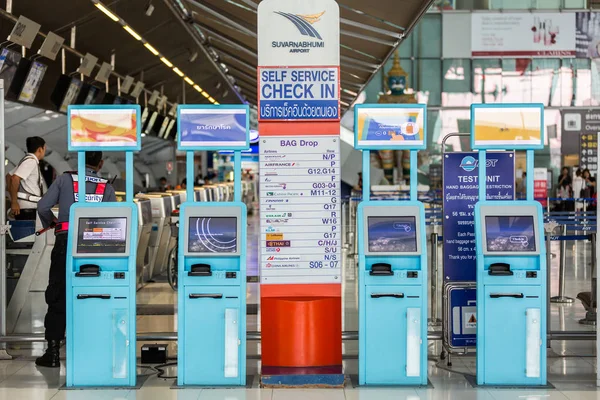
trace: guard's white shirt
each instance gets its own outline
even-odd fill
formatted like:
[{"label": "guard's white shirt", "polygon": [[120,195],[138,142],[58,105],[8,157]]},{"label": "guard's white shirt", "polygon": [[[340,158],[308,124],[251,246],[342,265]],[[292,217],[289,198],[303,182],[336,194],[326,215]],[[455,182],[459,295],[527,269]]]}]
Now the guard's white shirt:
[{"label": "guard's white shirt", "polygon": [[[10,174],[21,178],[21,184],[28,193],[40,196],[43,196],[46,186],[39,167],[39,161],[35,155],[28,153],[27,158],[19,165],[12,170]],[[20,209],[37,209],[37,203],[26,201],[27,200],[17,199]],[[41,181],[42,188],[40,188],[40,183]]]}]

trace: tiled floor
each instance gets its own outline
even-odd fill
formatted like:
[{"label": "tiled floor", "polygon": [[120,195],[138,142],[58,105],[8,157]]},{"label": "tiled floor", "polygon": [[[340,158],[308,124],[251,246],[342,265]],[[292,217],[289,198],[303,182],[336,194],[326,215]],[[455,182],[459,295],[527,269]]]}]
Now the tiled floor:
[{"label": "tiled floor", "polygon": [[[438,361],[440,350],[439,343],[430,343],[429,377],[434,389],[396,389],[364,388],[354,389],[348,381],[344,389],[279,390],[259,389],[256,378],[252,389],[192,390],[170,390],[173,380],[163,380],[152,374],[140,390],[66,391],[58,390],[64,383],[64,367],[59,370],[36,368],[31,359],[42,352],[42,344],[13,347],[9,351],[18,358],[11,361],[0,361],[0,400],[52,399],[57,400],[122,400],[127,399],[150,400],[267,400],[295,400],[299,399],[320,400],[477,400],[600,400],[600,391],[596,387],[596,360],[595,341],[570,341],[566,342],[553,342],[548,361],[548,379],[556,388],[551,390],[472,389],[462,374],[475,374],[475,358],[452,356],[452,367],[448,368],[445,362]],[[166,283],[155,283],[146,287],[138,293],[138,304],[172,305],[174,311],[168,315],[144,315],[138,317],[138,332],[174,331],[176,326],[176,295]],[[569,243],[566,274],[566,294],[574,298],[578,292],[589,289],[591,277],[589,245]],[[357,330],[358,319],[355,262],[347,257],[344,273],[344,330]],[[569,305],[551,305],[551,330],[588,331],[595,328],[578,324],[578,320],[586,315],[579,301]],[[258,249],[257,230],[259,221],[252,219],[249,228],[249,248],[248,269],[249,275],[256,275],[258,270],[256,253]],[[345,342],[344,351],[347,356],[343,366],[347,374],[357,374],[357,342]],[[259,374],[258,355],[261,347],[257,342],[248,342],[248,373]],[[29,332],[42,332],[40,317],[44,311],[30,312],[31,318],[25,325]],[[551,295],[555,295],[558,289],[558,258],[554,258],[551,271]],[[259,284],[248,283],[248,304],[258,304]],[[248,331],[260,330],[259,315],[248,315]],[[177,347],[172,341],[169,347],[171,357],[177,353]],[[559,253],[556,241],[552,248],[552,253]],[[176,374],[176,369],[172,369],[168,374]],[[139,373],[150,373],[146,368]]]}]

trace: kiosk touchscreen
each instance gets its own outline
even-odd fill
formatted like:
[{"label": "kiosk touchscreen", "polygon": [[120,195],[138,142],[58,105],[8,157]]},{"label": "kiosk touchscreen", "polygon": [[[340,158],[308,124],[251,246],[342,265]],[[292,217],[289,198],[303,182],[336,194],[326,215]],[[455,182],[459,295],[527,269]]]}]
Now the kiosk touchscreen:
[{"label": "kiosk touchscreen", "polygon": [[359,335],[359,383],[366,385],[418,385],[427,383],[426,342],[427,302],[427,275],[424,216],[424,209],[421,203],[388,201],[382,202],[369,201],[359,205],[359,241],[362,245],[360,259],[362,283],[360,287],[362,294],[359,298],[361,313],[361,321]]},{"label": "kiosk touchscreen", "polygon": [[546,359],[545,355],[546,329],[546,277],[544,239],[542,207],[539,203],[509,202],[487,202],[479,203],[476,207],[476,220],[481,221],[480,227],[476,225],[478,276],[478,306],[477,345],[482,347],[482,351],[477,353],[478,382],[488,385],[546,385]]},{"label": "kiosk touchscreen", "polygon": [[137,246],[137,230],[131,228],[138,225],[138,212],[136,208],[114,203],[101,206],[73,209],[72,240],[68,249],[68,259],[72,259],[68,273],[72,295],[68,297],[68,303],[67,323],[71,331],[67,336],[67,365],[73,367],[67,369],[67,379],[71,386],[135,386],[136,371],[135,358],[135,337],[136,333],[135,316],[135,295],[131,293],[136,289],[136,261],[131,246]]}]

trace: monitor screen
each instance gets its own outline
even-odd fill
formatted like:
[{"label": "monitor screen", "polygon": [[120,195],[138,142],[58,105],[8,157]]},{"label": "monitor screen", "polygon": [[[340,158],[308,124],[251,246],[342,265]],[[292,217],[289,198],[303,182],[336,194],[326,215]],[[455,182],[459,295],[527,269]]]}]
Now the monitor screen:
[{"label": "monitor screen", "polygon": [[30,103],[34,101],[38,91],[47,68],[46,65],[36,61],[33,61],[28,72],[25,82],[22,89],[19,95],[18,100],[23,102]]},{"label": "monitor screen", "polygon": [[82,82],[76,78],[72,78],[65,95],[61,105],[60,104],[59,111],[65,113],[66,113],[69,105],[73,104],[80,92],[82,86]]},{"label": "monitor screen", "polygon": [[20,61],[23,56],[19,53],[5,48],[0,51],[0,79],[4,79],[4,87],[9,88],[11,84],[18,67]]},{"label": "monitor screen", "polygon": [[188,252],[193,253],[237,253],[237,217],[190,217],[189,220]]},{"label": "monitor screen", "polygon": [[368,217],[368,228],[367,232],[368,246],[369,253],[398,253],[417,252],[417,242],[416,217],[412,216],[386,217],[381,217]]},{"label": "monitor screen", "polygon": [[533,216],[485,216],[485,223],[486,243],[488,252],[536,252],[534,221]]},{"label": "monitor screen", "polygon": [[87,105],[95,103],[96,98],[99,94],[101,89],[97,87],[92,85],[93,86],[90,86],[86,97],[83,104]]},{"label": "monitor screen", "polygon": [[79,218],[77,244],[77,248],[76,252],[79,254],[96,254],[100,253],[125,254],[126,248],[127,218],[121,217],[117,218],[105,217],[92,218],[88,217]]}]

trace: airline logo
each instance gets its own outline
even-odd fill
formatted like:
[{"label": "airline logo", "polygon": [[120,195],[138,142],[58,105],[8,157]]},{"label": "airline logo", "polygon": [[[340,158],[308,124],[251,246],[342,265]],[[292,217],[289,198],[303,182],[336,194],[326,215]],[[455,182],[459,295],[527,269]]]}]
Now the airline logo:
[{"label": "airline logo", "polygon": [[292,167],[296,165],[296,163],[294,162],[268,162],[266,163],[265,163],[264,167]]},{"label": "airline logo", "polygon": [[314,39],[323,40],[319,33],[312,25],[319,21],[326,11],[324,11],[318,14],[308,15],[304,15],[294,14],[277,11],[275,13],[282,16],[287,19],[296,26],[296,27],[302,35],[314,38]]}]

